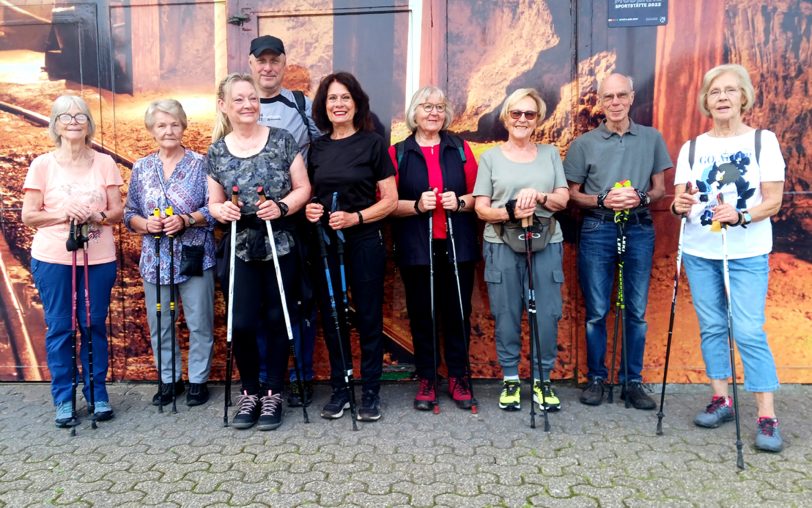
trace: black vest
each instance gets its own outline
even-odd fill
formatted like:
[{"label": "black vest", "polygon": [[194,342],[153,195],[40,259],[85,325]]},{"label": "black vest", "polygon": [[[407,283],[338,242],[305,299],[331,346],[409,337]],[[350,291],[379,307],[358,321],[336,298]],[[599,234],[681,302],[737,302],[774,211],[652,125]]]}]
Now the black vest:
[{"label": "black vest", "polygon": [[[392,224],[397,260],[400,265],[428,265],[428,214],[394,218]],[[417,200],[423,192],[429,189],[427,164],[413,134],[404,141],[403,157],[398,163],[398,200]],[[449,138],[449,134],[444,131],[441,134],[440,151],[440,164],[443,177],[444,188],[440,191],[454,191],[459,197],[467,193],[464,165],[458,148]],[[457,213],[449,212],[453,225],[457,262],[477,261],[479,252],[477,241],[476,218],[474,213]],[[450,262],[451,250],[449,245],[448,252]],[[461,148],[462,141],[458,140]]]}]

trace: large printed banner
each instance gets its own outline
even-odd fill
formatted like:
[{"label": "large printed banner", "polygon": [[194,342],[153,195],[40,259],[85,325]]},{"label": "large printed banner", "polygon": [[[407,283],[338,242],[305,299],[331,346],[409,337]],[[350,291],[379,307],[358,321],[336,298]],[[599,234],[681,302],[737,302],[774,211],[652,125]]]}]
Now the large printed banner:
[{"label": "large printed banner", "polygon": [[[812,382],[812,295],[806,288],[812,281],[810,186],[812,182],[812,106],[806,92],[812,85],[809,1],[796,0],[752,0],[640,2],[668,7],[652,26],[615,26],[618,1],[436,0],[169,1],[157,3],[140,0],[125,3],[100,0],[61,3],[13,0],[0,6],[0,374],[0,380],[47,380],[42,306],[29,272],[32,231],[21,224],[22,181],[33,158],[53,148],[46,129],[51,102],[62,93],[81,94],[91,106],[98,125],[96,141],[117,157],[127,190],[132,162],[158,147],[142,124],[146,105],[157,98],[176,98],[183,104],[190,121],[183,144],[205,154],[214,117],[216,83],[229,71],[246,71],[249,41],[257,35],[272,34],[285,40],[288,66],[285,86],[312,94],[322,76],[337,70],[350,70],[360,79],[391,143],[408,135],[403,113],[412,91],[426,83],[444,87],[457,115],[450,129],[469,141],[477,155],[507,138],[497,116],[505,97],[517,87],[536,87],[547,104],[548,114],[537,133],[537,141],[556,145],[564,158],[572,139],[600,123],[596,92],[598,80],[614,71],[632,75],[635,85],[634,121],[660,129],[674,161],[682,144],[710,127],[696,109],[696,96],[703,73],[719,63],[734,62],[749,68],[756,90],[756,103],[746,122],[776,132],[787,163],[784,204],[774,221],[775,248],[772,255],[766,326],[782,382]],[[110,309],[111,378],[115,380],[156,380],[138,266],[141,239],[118,225],[119,274]],[[657,238],[647,317],[649,325],[644,370],[645,382],[661,381],[675,267],[677,224],[667,211],[671,195],[653,206]],[[576,266],[579,213],[571,208],[558,216],[565,233],[564,315],[559,326],[559,361],[552,377],[583,379],[585,371],[584,313]],[[399,271],[389,258],[385,303],[386,369],[393,378],[411,373],[412,346]],[[682,280],[668,378],[674,382],[705,382],[697,322],[686,281]],[[493,323],[480,266],[474,292],[471,353],[474,375],[489,378],[500,376],[493,338]],[[213,380],[223,378],[225,359],[224,306],[218,290]],[[327,353],[319,338],[316,355],[319,376],[327,375]],[[185,349],[188,333],[182,319],[178,330]],[[669,192],[674,175],[671,169],[666,176]]]}]

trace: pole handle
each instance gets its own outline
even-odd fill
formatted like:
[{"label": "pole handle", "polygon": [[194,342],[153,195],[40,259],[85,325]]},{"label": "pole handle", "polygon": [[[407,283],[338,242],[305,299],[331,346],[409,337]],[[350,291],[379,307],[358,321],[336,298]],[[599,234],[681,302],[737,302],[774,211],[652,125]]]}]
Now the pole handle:
[{"label": "pole handle", "polygon": [[521,219],[521,224],[523,228],[527,228],[533,225],[533,217],[532,215]]}]

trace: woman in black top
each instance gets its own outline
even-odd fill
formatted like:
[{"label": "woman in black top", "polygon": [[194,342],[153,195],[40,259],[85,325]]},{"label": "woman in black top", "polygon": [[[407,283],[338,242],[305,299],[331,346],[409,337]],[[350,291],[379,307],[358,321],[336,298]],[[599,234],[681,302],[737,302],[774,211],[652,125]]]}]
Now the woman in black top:
[{"label": "woman in black top", "polygon": [[[348,284],[351,289],[361,347],[361,374],[363,378],[363,393],[357,419],[364,421],[376,421],[381,417],[379,393],[383,359],[383,315],[382,311],[385,262],[385,252],[379,222],[397,207],[397,194],[393,166],[387,154],[387,144],[382,137],[372,131],[368,97],[354,76],[343,71],[322,78],[313,103],[313,120],[325,135],[312,144],[309,159],[309,173],[315,200],[306,207],[307,220],[315,223],[321,220],[329,240],[332,286],[339,289],[341,282],[335,253],[341,236],[345,239],[344,252]],[[349,406],[349,394],[343,380],[345,361],[341,356],[336,328],[327,319],[324,323],[324,335],[330,356],[332,395],[320,414],[327,419],[340,418]],[[348,329],[341,333],[347,366],[352,361]],[[321,308],[323,316],[330,316],[330,305],[326,289],[322,288]],[[339,298],[340,323],[346,323],[346,317]],[[336,199],[336,210],[332,212],[334,195]]]},{"label": "woman in black top", "polygon": [[[473,403],[468,374],[467,342],[470,330],[471,299],[474,279],[474,266],[478,256],[476,222],[472,192],[477,172],[477,163],[467,143],[446,130],[453,120],[453,111],[443,91],[433,86],[425,86],[415,93],[406,112],[406,123],[413,134],[388,150],[397,168],[398,206],[394,213],[393,230],[399,267],[404,285],[419,386],[413,405],[418,410],[431,410],[437,401],[436,373],[441,354],[435,348],[430,290],[430,279],[434,282],[437,321],[442,322],[445,363],[448,369],[449,393],[459,408],[470,409]],[[431,251],[434,273],[430,276],[429,255]],[[447,220],[451,221],[453,238],[449,233]],[[459,294],[455,273],[459,275]],[[429,241],[429,220],[432,227]]]}]

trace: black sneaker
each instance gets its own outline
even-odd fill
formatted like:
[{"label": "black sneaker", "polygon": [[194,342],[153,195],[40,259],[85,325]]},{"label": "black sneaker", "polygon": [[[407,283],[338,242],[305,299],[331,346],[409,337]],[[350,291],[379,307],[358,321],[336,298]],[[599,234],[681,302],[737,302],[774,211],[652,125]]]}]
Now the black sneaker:
[{"label": "black sneaker", "polygon": [[239,410],[232,420],[232,426],[237,429],[247,429],[256,424],[259,417],[260,406],[258,395],[250,395],[244,390],[238,402]]},{"label": "black sneaker", "polygon": [[267,390],[266,394],[260,398],[260,414],[257,425],[257,429],[262,431],[273,430],[277,429],[282,423],[282,398],[281,393],[274,394],[271,390]]},{"label": "black sneaker", "polygon": [[601,404],[603,400],[604,390],[604,382],[602,378],[598,377],[594,377],[589,382],[579,398],[580,402],[587,405],[597,406]]},{"label": "black sneaker", "polygon": [[298,381],[294,380],[290,382],[290,392],[288,395],[288,407],[301,407],[304,399],[304,404],[307,408],[311,404],[313,397],[314,390],[312,381],[303,381],[304,398],[300,392]]},{"label": "black sneaker", "polygon": [[186,405],[191,407],[201,405],[207,402],[209,398],[209,393],[206,382],[202,383],[190,383],[188,392],[186,398]]},{"label": "black sneaker", "polygon": [[628,394],[629,400],[632,406],[637,409],[646,410],[651,410],[655,409],[656,405],[655,401],[650,397],[646,393],[641,383],[639,382],[628,382],[628,392],[626,390],[626,386],[624,386],[621,392],[621,400],[625,401]]},{"label": "black sneaker", "polygon": [[371,390],[365,390],[362,396],[361,406],[358,411],[357,420],[371,422],[379,420],[381,418],[380,405],[380,398],[378,394]]},{"label": "black sneaker", "polygon": [[[161,405],[161,399],[162,401],[162,405],[169,405],[172,401],[172,391],[173,383],[163,383],[161,386],[161,391],[157,391],[152,400],[152,405],[156,406]],[[182,379],[174,383],[175,396],[182,394],[185,390],[185,385]]]},{"label": "black sneaker", "polygon": [[323,408],[321,412],[321,417],[327,419],[337,419],[342,417],[344,410],[350,408],[350,395],[348,389],[344,387],[335,389],[334,387],[330,400]]}]

